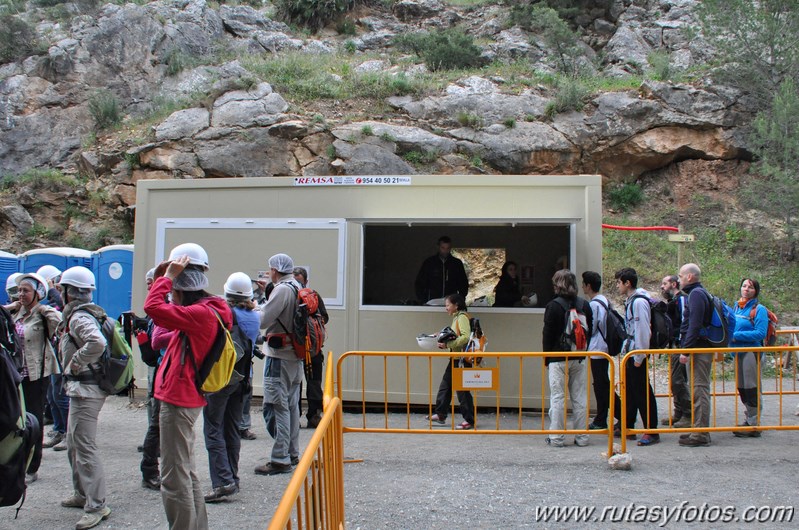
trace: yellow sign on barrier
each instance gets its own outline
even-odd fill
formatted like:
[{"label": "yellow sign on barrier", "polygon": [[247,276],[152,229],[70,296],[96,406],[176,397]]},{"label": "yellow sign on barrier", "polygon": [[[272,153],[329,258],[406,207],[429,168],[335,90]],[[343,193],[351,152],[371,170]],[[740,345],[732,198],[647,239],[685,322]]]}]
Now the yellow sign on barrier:
[{"label": "yellow sign on barrier", "polygon": [[453,368],[453,386],[456,391],[464,391],[479,390],[496,391],[498,382],[497,372],[497,368]]}]

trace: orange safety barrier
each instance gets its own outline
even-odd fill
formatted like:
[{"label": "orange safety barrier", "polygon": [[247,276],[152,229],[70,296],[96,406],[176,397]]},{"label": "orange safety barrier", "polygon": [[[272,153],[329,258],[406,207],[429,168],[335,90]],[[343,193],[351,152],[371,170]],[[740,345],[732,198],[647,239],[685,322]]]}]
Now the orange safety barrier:
[{"label": "orange safety barrier", "polygon": [[[799,430],[799,424],[785,425],[782,420],[783,412],[783,396],[799,394],[796,390],[782,390],[782,369],[777,374],[777,389],[773,391],[766,391],[761,388],[760,377],[757,382],[758,403],[762,409],[762,395],[776,395],[779,399],[778,413],[779,423],[772,425],[763,425],[760,421],[760,411],[758,411],[758,426],[738,426],[738,414],[739,402],[737,393],[708,391],[711,399],[712,416],[709,427],[686,427],[660,426],[655,418],[657,428],[652,429],[642,428],[630,428],[627,424],[626,414],[620,414],[621,422],[621,451],[626,452],[626,435],[645,434],[663,434],[703,432],[721,432],[767,430]],[[718,348],[672,349],[665,350],[644,349],[628,352],[620,361],[622,367],[635,354],[668,354],[692,356],[703,354],[711,355],[740,352],[757,352],[781,354],[789,352],[799,351],[799,345],[788,346],[779,345],[767,347]],[[732,425],[718,426],[716,400],[720,397],[732,397],[735,401]],[[627,398],[626,393],[627,375],[625,370],[620,370],[620,393],[622,411],[627,410]],[[717,380],[716,359],[711,362],[710,375],[710,385],[715,388]],[[694,376],[693,370],[694,363],[690,362],[686,365],[688,369],[688,385],[690,391],[693,386]],[[757,372],[762,374],[762,365],[761,356],[756,356]],[[653,367],[649,362],[649,371],[647,375],[651,385],[653,380],[652,373]],[[694,397],[691,391],[692,425],[694,422]],[[649,395],[647,391],[647,415],[649,410]],[[671,398],[669,394],[669,417],[671,413]],[[738,376],[736,363],[734,372],[736,381]]]},{"label": "orange safety barrier", "polygon": [[290,529],[343,529],[345,523],[344,506],[343,452],[342,407],[340,399],[332,395],[333,387],[331,353],[329,353],[324,392],[323,416],[311,439],[307,445],[268,527],[269,530]]},{"label": "orange safety barrier", "polygon": [[[449,428],[434,429],[431,418],[435,401],[433,388],[438,388],[440,364],[433,365],[433,360],[446,358],[453,362],[464,353],[447,352],[350,351],[342,355],[337,362],[337,381],[338,395],[342,397],[342,372],[345,362],[355,361],[360,363],[361,415],[361,426],[344,425],[343,430],[347,432],[483,435],[510,434],[587,434],[608,436],[608,455],[612,452],[613,437],[612,420],[608,429],[590,430],[588,426],[590,416],[586,413],[586,423],[582,428],[555,430],[548,430],[543,412],[539,427],[525,427],[523,419],[523,392],[525,377],[523,359],[528,358],[538,358],[542,359],[541,380],[541,404],[550,402],[544,391],[548,388],[547,370],[543,368],[543,357],[553,357],[586,358],[587,383],[586,396],[590,401],[592,376],[588,359],[592,356],[600,356],[609,361],[609,418],[614,418],[615,367],[610,356],[603,352],[494,352],[482,354],[483,361],[495,360],[497,366],[464,368],[471,371],[492,370],[492,381],[500,385],[502,371],[513,369],[518,373],[518,390],[515,429],[501,424],[501,407],[507,414],[508,406],[500,406],[501,387],[497,386],[488,391],[473,387],[467,389],[473,392],[493,392],[497,395],[495,407],[479,406],[481,415],[493,407],[495,419],[493,426],[485,421],[480,422],[476,409],[474,430],[456,430],[454,399],[450,404],[451,418]],[[411,359],[427,359],[427,406],[428,419],[424,421],[424,427],[411,425],[411,376],[418,373],[419,363],[411,370]],[[397,421],[397,414],[391,417],[389,413],[389,381],[401,384],[403,375],[394,371],[389,374],[388,359],[404,359],[404,420]],[[375,359],[382,364],[382,404],[366,398],[366,364],[368,359]],[[367,407],[371,409],[377,406],[383,407],[383,425],[367,425]],[[373,378],[369,380],[370,389],[379,388],[381,384]],[[511,368],[506,368],[508,359],[516,359]],[[392,392],[392,402],[396,403],[398,396],[397,392]],[[564,419],[566,417],[568,400],[564,399]],[[568,376],[563,386],[568,390]],[[590,403],[586,403],[586,412],[590,410]],[[358,382],[347,384],[358,387]],[[457,377],[453,375],[453,383]]]}]

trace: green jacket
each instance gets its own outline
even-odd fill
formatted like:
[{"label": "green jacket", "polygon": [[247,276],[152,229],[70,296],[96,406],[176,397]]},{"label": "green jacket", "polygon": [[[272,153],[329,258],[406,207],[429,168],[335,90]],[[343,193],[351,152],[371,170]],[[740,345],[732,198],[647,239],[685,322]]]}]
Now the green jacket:
[{"label": "green jacket", "polygon": [[459,311],[454,317],[451,327],[458,335],[458,337],[451,341],[447,342],[446,346],[452,352],[463,352],[467,345],[471,334],[471,330],[469,322],[469,315],[463,311]]}]

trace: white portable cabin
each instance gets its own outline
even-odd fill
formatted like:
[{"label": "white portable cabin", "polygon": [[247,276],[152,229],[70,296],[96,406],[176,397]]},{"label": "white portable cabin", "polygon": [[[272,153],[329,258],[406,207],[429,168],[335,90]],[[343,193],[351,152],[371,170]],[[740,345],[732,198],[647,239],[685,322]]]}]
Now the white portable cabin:
[{"label": "white portable cabin", "polygon": [[[291,256],[296,266],[308,267],[310,285],[322,295],[330,316],[325,350],[337,356],[352,350],[420,351],[415,338],[419,333],[437,331],[452,321],[442,307],[414,305],[414,281],[423,260],[436,253],[438,237],[448,234],[456,249],[504,249],[505,257],[520,264],[522,285],[538,294],[538,306],[529,308],[471,307],[470,314],[480,318],[489,340],[489,351],[540,351],[544,306],[552,297],[551,276],[564,265],[579,275],[586,270],[601,271],[601,177],[592,175],[552,176],[415,175],[411,176],[259,178],[190,180],[143,180],[138,182],[132,308],[141,315],[145,294],[145,271],[167,257],[172,247],[188,241],[203,245],[210,257],[210,292],[221,294],[224,281],[231,272],[243,271],[255,279],[260,271],[268,271],[267,258],[281,251]],[[541,408],[541,361],[528,360],[524,369],[524,407]],[[519,371],[503,363],[501,399],[514,406],[518,404]],[[342,377],[345,398],[361,399],[360,368],[351,362]],[[366,399],[383,402],[382,368],[367,366]],[[427,403],[429,384],[427,377],[412,377],[411,402]],[[389,391],[389,401],[405,403],[405,362],[395,365],[403,381]],[[256,362],[254,382],[256,395],[262,392],[262,361]],[[436,359],[433,378],[436,389],[445,361]],[[369,386],[371,376],[380,382],[379,390]],[[139,365],[136,376],[145,379],[145,367]]]}]

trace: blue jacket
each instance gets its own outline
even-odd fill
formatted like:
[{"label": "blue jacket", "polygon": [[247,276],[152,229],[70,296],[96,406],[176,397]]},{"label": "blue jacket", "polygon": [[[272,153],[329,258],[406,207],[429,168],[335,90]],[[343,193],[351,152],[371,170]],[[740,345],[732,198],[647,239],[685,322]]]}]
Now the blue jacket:
[{"label": "blue jacket", "polygon": [[[736,320],[736,325],[732,340],[730,344],[731,347],[757,347],[762,346],[766,336],[768,327],[768,315],[765,306],[759,305],[758,300],[755,298],[748,301],[746,305],[742,308],[736,303],[734,309]],[[751,309],[758,304],[755,314],[754,323],[750,318]]]}]

